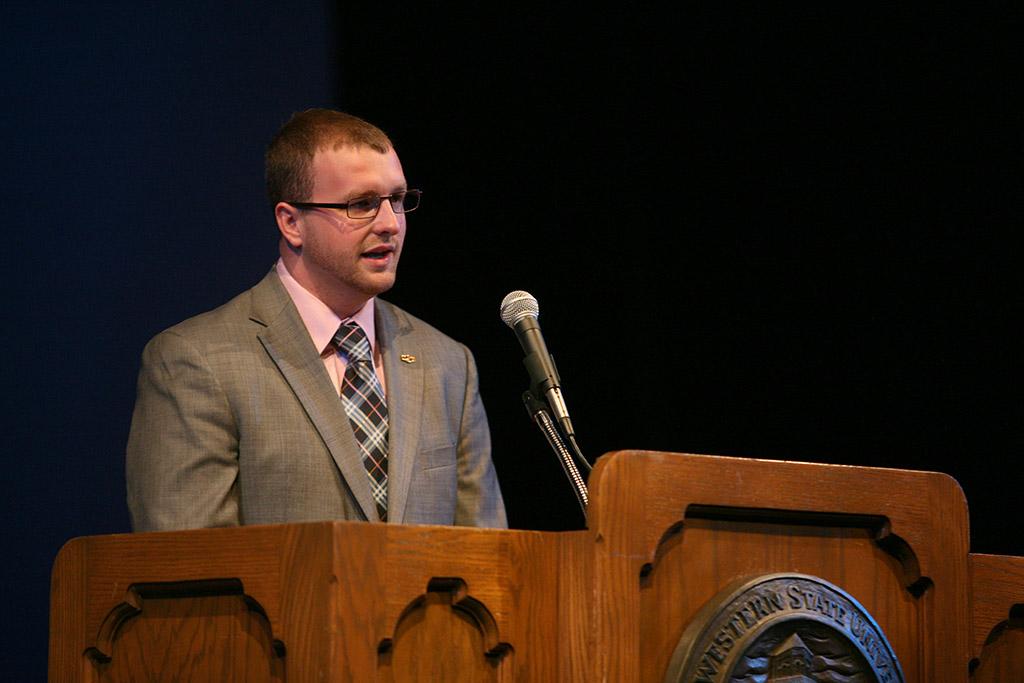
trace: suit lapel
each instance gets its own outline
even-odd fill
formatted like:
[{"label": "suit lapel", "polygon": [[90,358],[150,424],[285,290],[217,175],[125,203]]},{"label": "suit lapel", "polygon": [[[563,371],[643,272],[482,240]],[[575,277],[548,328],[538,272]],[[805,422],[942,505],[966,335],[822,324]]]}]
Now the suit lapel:
[{"label": "suit lapel", "polygon": [[402,523],[418,449],[423,402],[425,398],[422,356],[418,348],[412,345],[409,324],[401,320],[395,308],[378,298],[375,303],[375,316],[376,336],[381,350],[385,374],[389,422],[388,499],[388,522]]},{"label": "suit lapel", "polygon": [[367,519],[376,519],[377,515],[362,457],[340,399],[295,307],[275,272],[272,271],[253,291],[253,320],[264,326],[258,334],[260,341],[292,389],[329,451],[351,493]]}]

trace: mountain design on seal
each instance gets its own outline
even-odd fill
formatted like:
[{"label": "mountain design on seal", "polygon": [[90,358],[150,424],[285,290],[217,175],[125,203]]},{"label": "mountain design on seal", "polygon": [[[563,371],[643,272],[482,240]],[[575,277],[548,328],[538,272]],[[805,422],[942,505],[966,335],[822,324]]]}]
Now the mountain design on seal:
[{"label": "mountain design on seal", "polygon": [[875,683],[875,677],[870,673],[870,669],[836,639],[835,634],[812,623],[802,623],[795,629],[791,629],[794,624],[790,622],[786,631],[770,632],[759,638],[757,642],[738,662],[728,683]]}]

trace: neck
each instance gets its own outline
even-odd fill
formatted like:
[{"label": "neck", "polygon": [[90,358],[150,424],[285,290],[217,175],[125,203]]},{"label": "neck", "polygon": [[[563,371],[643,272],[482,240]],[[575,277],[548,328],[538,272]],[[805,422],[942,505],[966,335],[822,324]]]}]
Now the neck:
[{"label": "neck", "polygon": [[282,260],[288,272],[297,283],[322,302],[336,314],[341,319],[349,318],[360,310],[371,297],[359,292],[337,292],[328,287],[321,285],[321,279],[308,269],[299,255],[290,249],[282,248],[281,253]]}]

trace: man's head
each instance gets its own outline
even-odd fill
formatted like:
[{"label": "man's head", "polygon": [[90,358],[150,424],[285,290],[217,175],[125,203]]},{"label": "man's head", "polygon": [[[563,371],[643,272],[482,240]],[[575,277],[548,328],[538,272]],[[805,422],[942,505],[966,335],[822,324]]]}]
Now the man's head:
[{"label": "man's head", "polygon": [[303,112],[295,113],[273,138],[265,154],[265,173],[266,189],[271,205],[276,206],[279,202],[308,200],[313,188],[311,168],[315,153],[323,149],[332,149],[347,145],[355,147],[367,147],[383,155],[393,148],[391,141],[383,131],[367,121],[343,112],[326,109],[310,109]]},{"label": "man's head", "polygon": [[[340,112],[316,109],[294,115],[275,137],[267,151],[267,187],[281,235],[280,252],[286,266],[296,280],[343,318],[355,312],[370,298],[393,287],[406,226],[401,197],[408,188],[401,165],[387,135],[369,123]],[[380,203],[376,213],[357,210],[357,205]],[[312,204],[349,204],[348,208],[308,206]],[[395,197],[396,205],[379,197]]]}]

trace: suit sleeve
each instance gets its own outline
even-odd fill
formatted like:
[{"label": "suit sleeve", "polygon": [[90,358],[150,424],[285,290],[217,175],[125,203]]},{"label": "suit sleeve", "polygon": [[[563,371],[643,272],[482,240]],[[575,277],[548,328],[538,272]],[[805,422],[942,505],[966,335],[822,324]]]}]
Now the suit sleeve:
[{"label": "suit sleeve", "polygon": [[500,488],[491,456],[490,432],[485,411],[479,392],[477,371],[474,358],[469,350],[463,347],[467,365],[465,398],[457,451],[458,489],[455,525],[501,528],[507,528],[506,514]]},{"label": "suit sleeve", "polygon": [[144,349],[126,457],[126,470],[128,505],[134,531],[148,531],[240,525],[237,478],[238,472],[238,433],[227,397],[205,358],[189,340],[171,330],[155,337]]}]

